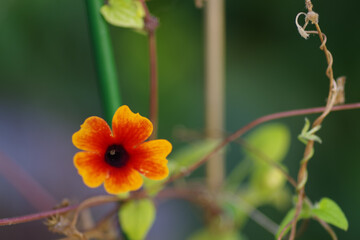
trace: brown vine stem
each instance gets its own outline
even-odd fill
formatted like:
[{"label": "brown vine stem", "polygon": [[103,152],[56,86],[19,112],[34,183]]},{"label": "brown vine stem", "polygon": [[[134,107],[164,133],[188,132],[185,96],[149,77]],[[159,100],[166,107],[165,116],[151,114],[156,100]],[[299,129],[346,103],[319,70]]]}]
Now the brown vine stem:
[{"label": "brown vine stem", "polygon": [[[242,135],[256,126],[262,123],[277,119],[295,116],[310,114],[320,113],[327,109],[325,107],[316,107],[318,108],[302,109],[294,110],[276,113],[263,116],[251,122],[245,126],[241,128],[226,138],[215,148],[208,154],[206,156],[183,171],[170,177],[164,184],[168,184],[180,178],[188,175],[203,164],[210,158],[218,151],[220,150],[229,143],[233,141],[242,136]],[[332,107],[332,111],[346,110],[351,109],[355,109],[360,108],[360,103],[356,103],[352,104],[346,104],[338,106]]]},{"label": "brown vine stem", "polygon": [[323,227],[330,235],[332,239],[333,240],[338,240],[338,239],[335,233],[332,228],[331,228],[329,224],[328,224],[324,221],[317,217],[314,217],[314,219],[320,223]]},{"label": "brown vine stem", "polygon": [[61,208],[54,210],[46,211],[28,215],[20,216],[21,217],[6,218],[0,219],[0,226],[5,226],[23,223],[33,221],[42,219],[47,218],[54,215],[58,214],[62,214],[67,212],[76,210],[78,206],[79,205],[74,205],[62,208]]},{"label": "brown vine stem", "polygon": [[99,205],[99,203],[106,203],[120,201],[119,197],[118,196],[108,195],[100,195],[102,196],[97,196],[87,199],[80,204],[76,209],[74,215],[74,216],[70,225],[70,228],[73,230],[74,234],[84,239],[86,239],[85,235],[77,230],[76,225],[79,215],[82,210],[90,207],[93,206]]},{"label": "brown vine stem", "polygon": [[[311,0],[305,0],[305,4],[308,11],[306,15],[306,22],[302,30],[307,34],[315,32],[313,31],[305,31],[305,26],[306,28],[308,21],[315,25],[317,31],[315,33],[319,36],[321,43],[320,49],[324,51],[328,66],[326,70],[326,74],[330,81],[329,88],[329,92],[326,106],[324,110],[320,116],[316,119],[312,125],[313,128],[319,127],[325,118],[331,111],[336,101],[338,90],[334,79],[332,66],[333,64],[333,58],[330,52],[326,46],[326,36],[322,32],[318,23],[318,14],[313,11],[313,5]],[[295,215],[293,219],[288,225],[292,224],[291,231],[289,239],[294,240],[296,235],[296,227],[298,218],[302,209],[304,199],[306,196],[305,191],[305,187],[307,179],[307,164],[311,157],[313,152],[314,142],[313,140],[309,140],[305,148],[304,155],[298,174],[298,190],[298,199],[296,204],[296,208]],[[287,227],[285,227],[279,236],[278,240],[281,240],[284,233]]]},{"label": "brown vine stem", "polygon": [[144,23],[145,23],[144,30],[148,33],[149,51],[150,73],[150,105],[149,118],[153,125],[153,132],[150,139],[154,139],[157,137],[158,121],[158,81],[157,64],[157,60],[156,39],[155,32],[159,24],[157,18],[151,15],[149,11],[148,7],[144,0],[140,0],[145,12]]},{"label": "brown vine stem", "polygon": [[[197,168],[207,161],[207,160],[212,154],[221,149],[227,144],[233,141],[251,129],[260,124],[269,121],[288,117],[319,113],[323,112],[327,108],[323,107],[318,107],[314,108],[293,110],[284,112],[275,113],[263,116],[251,122],[223,140],[213,151],[203,158],[196,163],[191,166],[185,171],[171,177],[163,184],[168,184],[172,182],[181,177],[188,175]],[[72,206],[61,208],[54,210],[41,212],[33,214],[17,217],[0,219],[0,226],[10,225],[28,222],[37,220],[49,217],[54,215],[76,210],[80,205],[72,205]],[[360,102],[357,103],[347,104],[333,107],[332,111],[336,111],[356,109],[360,109]],[[115,202],[120,200],[117,198],[111,198],[115,196],[111,196],[106,195],[110,199],[104,198],[105,199],[98,198],[97,201],[92,201],[91,205],[87,205],[86,207],[90,207],[99,205],[111,202]],[[122,201],[133,199],[131,197]]]}]

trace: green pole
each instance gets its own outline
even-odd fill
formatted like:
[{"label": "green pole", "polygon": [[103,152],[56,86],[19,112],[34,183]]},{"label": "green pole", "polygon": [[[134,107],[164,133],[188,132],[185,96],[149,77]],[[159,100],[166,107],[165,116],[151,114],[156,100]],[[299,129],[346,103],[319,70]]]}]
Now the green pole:
[{"label": "green pole", "polygon": [[110,124],[113,116],[113,115],[117,109],[121,104],[121,100],[119,84],[118,82],[116,68],[112,46],[110,35],[107,23],[100,14],[100,9],[104,2],[103,0],[85,0],[89,25],[89,29],[94,53],[97,76],[100,93],[101,103],[105,117],[105,120]]}]

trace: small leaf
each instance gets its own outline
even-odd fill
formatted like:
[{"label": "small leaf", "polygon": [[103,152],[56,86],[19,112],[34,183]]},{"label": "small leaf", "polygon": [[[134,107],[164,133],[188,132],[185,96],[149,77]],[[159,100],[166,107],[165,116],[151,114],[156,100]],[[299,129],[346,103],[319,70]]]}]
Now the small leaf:
[{"label": "small leaf", "polygon": [[155,219],[156,210],[154,205],[152,201],[148,199],[143,199],[141,200],[136,200],[125,203],[119,210],[119,219],[123,230],[129,239],[130,240],[144,240]]},{"label": "small leaf", "polygon": [[125,27],[138,29],[142,29],[144,26],[144,20],[145,12],[140,2],[136,0],[109,0],[109,2],[102,7],[101,7],[100,11],[103,16],[107,22],[113,25],[121,27]]},{"label": "small leaf", "polygon": [[348,228],[348,223],[347,219],[345,215],[339,206],[332,200],[328,198],[322,198],[318,204],[317,203],[314,209],[312,209],[312,214],[325,221],[326,222],[346,231]]},{"label": "small leaf", "polygon": [[305,118],[305,124],[301,132],[302,135],[306,134],[309,130],[310,128],[310,122],[308,118]]},{"label": "small leaf", "polygon": [[307,138],[307,140],[311,140],[319,143],[322,143],[322,141],[320,137],[316,135],[309,135]]},{"label": "small leaf", "polygon": [[[278,123],[274,123],[270,124],[264,125],[254,131],[249,135],[245,138],[250,147],[251,146],[259,150],[265,156],[273,161],[280,162],[285,156],[288,150],[290,141],[290,133],[288,129],[285,125]],[[246,153],[254,159],[258,160],[262,164],[263,162],[260,156],[251,152],[247,151]]]},{"label": "small leaf", "polygon": [[314,134],[320,130],[321,126],[320,125],[313,127],[315,128],[310,129],[310,122],[306,117],[305,119],[305,124],[299,136],[298,135],[298,139],[306,145],[309,140],[314,141],[321,143],[323,143],[322,142],[321,138]]}]

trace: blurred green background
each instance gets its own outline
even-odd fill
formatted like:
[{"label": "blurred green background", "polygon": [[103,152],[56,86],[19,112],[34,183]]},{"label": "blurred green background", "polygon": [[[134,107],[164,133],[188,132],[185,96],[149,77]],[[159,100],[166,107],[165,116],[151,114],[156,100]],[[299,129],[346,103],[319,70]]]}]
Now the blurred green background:
[{"label": "blurred green background", "polygon": [[[59,202],[65,197],[77,202],[95,194],[104,193],[104,189],[86,189],[72,164],[72,156],[76,151],[71,142],[71,136],[79,127],[86,117],[93,115],[101,116],[101,112],[90,43],[84,1],[2,0],[0,4],[0,151],[19,164]],[[323,52],[319,50],[320,42],[314,35],[308,40],[301,39],[293,22],[297,13],[305,10],[303,0],[281,1],[260,1],[242,0],[226,2],[226,76],[226,131],[232,132],[259,116],[280,111],[324,105],[328,90],[328,81],[325,75],[326,63]],[[204,126],[203,61],[203,11],[195,7],[192,0],[152,0],[149,4],[151,12],[159,17],[158,44],[160,111],[159,136],[171,140],[175,148],[181,144],[173,135],[174,128],[179,125],[202,132]],[[359,236],[360,200],[360,156],[360,111],[353,110],[333,113],[327,118],[319,134],[323,141],[321,145],[317,144],[315,157],[310,161],[307,193],[314,202],[324,196],[330,197],[341,206],[348,218],[350,224],[348,232],[336,230],[340,239],[355,239]],[[346,102],[360,102],[360,48],[356,45],[360,35],[359,2],[354,0],[341,1],[329,0],[325,1],[313,1],[316,10],[320,15],[320,25],[328,38],[327,46],[334,56],[334,76],[347,75]],[[148,116],[148,55],[147,38],[130,30],[111,27],[123,103],[129,105],[133,111]],[[160,206],[158,219],[147,239],[185,239],[202,224],[201,211],[184,202],[170,201]],[[0,175],[0,218],[32,213],[36,211],[4,177]],[[0,228],[0,239],[55,239],[39,221],[32,223]],[[296,176],[304,147],[296,138],[304,123],[304,116],[278,121],[288,125],[292,133],[291,149],[284,162],[292,176]],[[271,235],[251,220],[244,229],[249,239],[272,239]],[[316,222],[312,222],[302,239],[328,239],[327,233]],[[285,214],[270,208],[261,208],[263,212],[279,223]],[[234,145],[229,150],[228,165],[233,167],[241,151]]]}]

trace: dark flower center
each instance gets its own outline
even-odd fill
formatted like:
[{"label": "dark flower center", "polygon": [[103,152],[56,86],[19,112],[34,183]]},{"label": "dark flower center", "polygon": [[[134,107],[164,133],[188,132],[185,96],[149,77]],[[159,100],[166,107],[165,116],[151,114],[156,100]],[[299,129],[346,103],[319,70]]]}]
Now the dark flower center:
[{"label": "dark flower center", "polygon": [[125,166],[129,159],[129,155],[122,145],[112,145],[110,146],[109,146],[105,154],[105,162],[110,165],[114,167],[121,167]]}]

